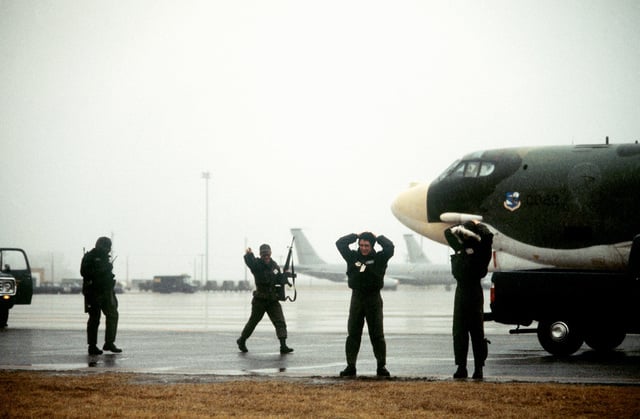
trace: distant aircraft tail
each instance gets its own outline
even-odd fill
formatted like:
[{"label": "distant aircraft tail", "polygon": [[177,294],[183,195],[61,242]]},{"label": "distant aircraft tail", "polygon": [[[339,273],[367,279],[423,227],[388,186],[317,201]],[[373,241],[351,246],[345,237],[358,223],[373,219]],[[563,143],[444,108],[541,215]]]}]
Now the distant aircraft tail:
[{"label": "distant aircraft tail", "polygon": [[414,234],[405,234],[404,237],[408,251],[409,263],[418,263],[427,264],[431,262],[425,254],[415,239]]},{"label": "distant aircraft tail", "polygon": [[320,258],[309,242],[305,235],[300,228],[291,228],[291,232],[295,239],[295,245],[294,245],[298,259],[298,265],[312,265],[327,264],[324,260]]}]

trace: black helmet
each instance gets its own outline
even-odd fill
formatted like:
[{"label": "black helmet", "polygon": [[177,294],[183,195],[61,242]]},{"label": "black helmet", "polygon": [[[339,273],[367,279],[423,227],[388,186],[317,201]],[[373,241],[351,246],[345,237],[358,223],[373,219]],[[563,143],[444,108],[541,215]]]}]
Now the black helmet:
[{"label": "black helmet", "polygon": [[111,250],[112,243],[110,238],[106,237],[101,237],[97,239],[96,243],[95,248],[100,250],[108,254]]}]

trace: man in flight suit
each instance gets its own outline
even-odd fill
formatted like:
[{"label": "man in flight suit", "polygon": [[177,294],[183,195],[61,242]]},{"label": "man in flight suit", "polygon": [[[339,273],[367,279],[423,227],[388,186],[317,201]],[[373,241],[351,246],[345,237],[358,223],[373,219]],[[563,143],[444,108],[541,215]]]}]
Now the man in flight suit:
[{"label": "man in flight suit", "polygon": [[294,350],[286,345],[287,333],[287,329],[285,320],[281,305],[279,301],[276,286],[282,283],[282,273],[277,263],[271,259],[271,247],[267,244],[260,245],[260,258],[255,258],[251,248],[247,248],[244,258],[246,264],[249,268],[254,276],[256,288],[253,294],[251,315],[240,335],[236,342],[241,352],[248,352],[246,345],[246,341],[251,335],[256,327],[263,317],[266,311],[275,328],[277,337],[280,341],[280,354],[287,354]]},{"label": "man in flight suit", "polygon": [[89,314],[87,325],[87,332],[88,354],[93,355],[99,355],[104,352],[97,347],[98,328],[100,323],[101,312],[105,314],[106,321],[105,342],[102,349],[116,353],[123,352],[115,344],[119,314],[118,313],[118,303],[114,291],[115,283],[112,264],[110,257],[112,242],[108,237],[100,237],[96,243],[95,248],[85,254],[82,259],[81,266],[81,274],[83,278],[83,293],[85,301],[85,312]]},{"label": "man in flight suit", "polygon": [[457,282],[454,301],[453,328],[453,339],[455,362],[458,370],[454,373],[454,378],[467,378],[468,374],[466,367],[470,334],[472,344],[475,368],[473,379],[482,379],[484,362],[487,356],[487,342],[484,336],[483,319],[483,291],[481,285],[481,279],[487,274],[489,261],[491,260],[493,235],[486,226],[475,221],[468,221],[461,225],[451,227],[445,230],[445,237],[455,253],[451,257],[452,272]]},{"label": "man in flight suit", "polygon": [[[348,335],[345,346],[347,367],[339,373],[341,377],[352,377],[356,375],[356,362],[361,343],[363,327],[366,319],[370,339],[377,362],[377,376],[389,378],[390,374],[386,367],[386,345],[383,326],[383,302],[380,292],[384,284],[384,278],[388,260],[394,255],[394,246],[392,242],[382,235],[376,237],[372,232],[364,232],[360,234],[349,234],[338,239],[336,243],[337,248],[347,264],[348,285],[352,290],[348,321]],[[373,249],[377,239],[383,250],[378,253]],[[348,246],[358,240],[358,250],[353,250]]]}]

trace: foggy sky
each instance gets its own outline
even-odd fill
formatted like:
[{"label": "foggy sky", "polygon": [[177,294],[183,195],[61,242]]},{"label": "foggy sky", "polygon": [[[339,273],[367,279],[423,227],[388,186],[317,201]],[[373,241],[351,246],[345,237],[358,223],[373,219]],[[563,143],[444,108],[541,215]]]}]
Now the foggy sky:
[{"label": "foggy sky", "polygon": [[[636,141],[640,136],[640,5],[638,1],[321,1],[186,1],[0,0],[0,132],[1,168],[0,245],[25,248],[41,264],[55,265],[56,276],[77,276],[83,248],[91,249],[99,235],[113,236],[118,278],[149,278],[157,274],[199,273],[205,246],[205,183],[201,172],[209,171],[209,279],[243,277],[243,247],[271,243],[276,260],[281,261],[290,239],[289,227],[302,227],[323,258],[331,262],[340,260],[333,242],[343,234],[368,230],[389,236],[397,245],[396,263],[405,256],[402,234],[409,232],[390,213],[390,202],[412,181],[432,180],[455,159],[474,150],[510,146],[585,143]],[[446,262],[447,248],[425,240],[424,247],[433,261]]]}]

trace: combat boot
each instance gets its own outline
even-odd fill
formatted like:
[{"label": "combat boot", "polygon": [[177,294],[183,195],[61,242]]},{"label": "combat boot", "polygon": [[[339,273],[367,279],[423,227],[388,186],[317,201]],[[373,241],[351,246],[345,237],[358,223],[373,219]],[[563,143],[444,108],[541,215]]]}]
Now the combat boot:
[{"label": "combat boot", "polygon": [[248,352],[248,349],[246,345],[246,340],[242,338],[238,338],[236,342],[240,351],[244,353]]},{"label": "combat boot", "polygon": [[468,372],[466,368],[466,366],[458,366],[457,370],[456,371],[453,375],[453,378],[458,379],[463,379],[468,377]]},{"label": "combat boot", "polygon": [[386,368],[385,366],[378,366],[377,371],[377,376],[380,377],[390,377],[390,373]]},{"label": "combat boot", "polygon": [[115,353],[121,353],[122,351],[123,350],[119,348],[113,343],[105,343],[103,346],[103,350],[109,351]]},{"label": "combat boot", "polygon": [[356,375],[356,369],[355,365],[347,365],[347,366],[344,370],[340,372],[340,377],[355,377]]},{"label": "combat boot", "polygon": [[474,372],[472,376],[472,378],[478,380],[482,380],[483,378],[483,367],[481,366],[476,366]]},{"label": "combat boot", "polygon": [[99,349],[96,345],[89,345],[88,350],[88,354],[91,355],[99,355],[103,354],[103,351]]},{"label": "combat boot", "polygon": [[287,354],[293,352],[293,349],[287,346],[286,343],[286,338],[280,338],[280,353],[283,354]]},{"label": "combat boot", "polygon": [[280,347],[280,353],[282,354],[286,354],[290,353],[294,351],[294,349],[289,347],[285,345]]}]

